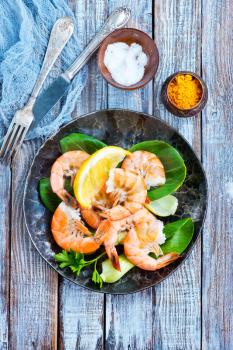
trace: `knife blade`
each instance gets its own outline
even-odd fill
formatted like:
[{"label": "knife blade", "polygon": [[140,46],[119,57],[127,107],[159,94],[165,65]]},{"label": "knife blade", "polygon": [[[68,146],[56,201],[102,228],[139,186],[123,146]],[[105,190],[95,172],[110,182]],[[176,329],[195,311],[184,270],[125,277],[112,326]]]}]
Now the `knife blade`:
[{"label": "knife blade", "polygon": [[33,122],[32,127],[36,127],[38,124],[43,118],[59,101],[67,92],[69,87],[70,81],[66,76],[62,74],[44,91],[40,94],[35,103],[33,109],[34,118]]},{"label": "knife blade", "polygon": [[37,99],[33,108],[34,120],[32,124],[34,128],[36,127],[43,118],[57,103],[66,93],[73,78],[78,72],[86,63],[92,55],[97,49],[105,38],[106,37],[115,30],[120,28],[124,26],[130,18],[131,12],[129,8],[125,7],[121,7],[114,10],[109,17],[101,29],[97,34],[91,41],[84,50],[81,54],[67,70],[62,74],[45,90],[40,95]]}]

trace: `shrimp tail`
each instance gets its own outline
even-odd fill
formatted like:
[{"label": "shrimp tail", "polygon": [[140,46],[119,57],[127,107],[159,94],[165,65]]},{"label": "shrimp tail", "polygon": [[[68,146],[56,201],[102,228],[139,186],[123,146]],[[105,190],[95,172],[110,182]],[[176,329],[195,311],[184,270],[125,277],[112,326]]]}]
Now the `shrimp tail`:
[{"label": "shrimp tail", "polygon": [[128,209],[121,205],[116,205],[116,206],[110,209],[107,209],[103,211],[100,215],[101,215],[101,217],[112,220],[112,221],[116,221],[124,219],[130,216],[131,213],[130,212]]},{"label": "shrimp tail", "polygon": [[156,261],[157,265],[156,263],[157,269],[158,269],[162,268],[168,265],[176,260],[180,257],[180,255],[174,252],[170,252],[172,253],[169,253],[165,255],[159,257]]},{"label": "shrimp tail", "polygon": [[109,224],[108,220],[103,220],[105,221],[102,221],[97,230],[95,234],[95,239],[101,244],[103,244],[108,230],[109,228]]},{"label": "shrimp tail", "polygon": [[120,266],[118,254],[116,249],[115,246],[117,239],[117,229],[113,222],[110,220],[103,220],[99,226],[97,230],[95,235],[95,239],[101,244],[103,243],[105,247],[107,255],[112,263],[113,266],[116,270],[121,271]]},{"label": "shrimp tail", "polygon": [[93,228],[93,229],[97,229],[99,227],[101,220],[100,215],[93,209],[84,209],[80,208],[81,214],[83,218],[89,226]]},{"label": "shrimp tail", "polygon": [[119,258],[117,251],[115,247],[109,247],[105,246],[106,252],[112,264],[112,265],[116,270],[121,271],[120,263]]},{"label": "shrimp tail", "polygon": [[69,192],[64,189],[62,189],[58,191],[57,194],[63,201],[64,203],[65,201],[66,205],[70,206],[75,209],[79,208],[78,203],[75,198],[70,195]]}]

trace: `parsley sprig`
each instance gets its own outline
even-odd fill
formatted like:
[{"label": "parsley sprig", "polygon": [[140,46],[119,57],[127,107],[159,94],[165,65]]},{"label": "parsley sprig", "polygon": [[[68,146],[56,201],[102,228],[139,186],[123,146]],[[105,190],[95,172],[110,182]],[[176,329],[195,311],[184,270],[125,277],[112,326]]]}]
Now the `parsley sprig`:
[{"label": "parsley sprig", "polygon": [[72,272],[77,274],[79,276],[82,269],[91,265],[94,265],[94,269],[92,275],[92,280],[95,284],[99,284],[99,287],[102,288],[103,281],[98,271],[97,270],[97,263],[100,258],[106,254],[105,252],[101,254],[95,258],[91,260],[85,260],[84,254],[80,253],[77,253],[73,251],[68,252],[64,250],[61,250],[63,251],[59,253],[54,256],[55,260],[59,263],[59,267],[63,269],[67,267],[71,269]]}]

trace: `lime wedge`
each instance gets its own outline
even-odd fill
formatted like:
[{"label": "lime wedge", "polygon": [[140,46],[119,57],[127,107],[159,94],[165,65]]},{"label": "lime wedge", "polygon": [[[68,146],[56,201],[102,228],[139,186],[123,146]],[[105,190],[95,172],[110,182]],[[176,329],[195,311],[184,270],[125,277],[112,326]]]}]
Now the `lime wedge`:
[{"label": "lime wedge", "polygon": [[109,283],[113,283],[117,281],[131,269],[135,266],[133,265],[123,254],[119,256],[121,271],[117,271],[117,270],[113,268],[111,261],[109,259],[105,260],[102,264],[102,271],[101,275],[100,275],[104,282]]},{"label": "lime wedge", "polygon": [[176,211],[178,206],[178,202],[177,198],[172,195],[168,195],[166,196],[161,198],[157,200],[152,201],[148,204],[145,204],[146,208],[152,212],[154,214],[163,217],[167,217],[167,216],[175,214]]}]

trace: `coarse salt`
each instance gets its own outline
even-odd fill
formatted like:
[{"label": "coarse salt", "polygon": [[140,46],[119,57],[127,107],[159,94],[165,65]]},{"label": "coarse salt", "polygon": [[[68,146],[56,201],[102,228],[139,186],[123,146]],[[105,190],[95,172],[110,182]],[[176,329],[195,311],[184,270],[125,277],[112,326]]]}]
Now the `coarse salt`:
[{"label": "coarse salt", "polygon": [[116,42],[108,45],[106,51],[105,50],[104,63],[112,77],[116,82],[122,85],[127,86],[134,85],[142,79],[144,75],[145,67],[148,61],[146,54],[143,52],[142,48],[139,44],[133,43],[130,46],[123,42]]}]

